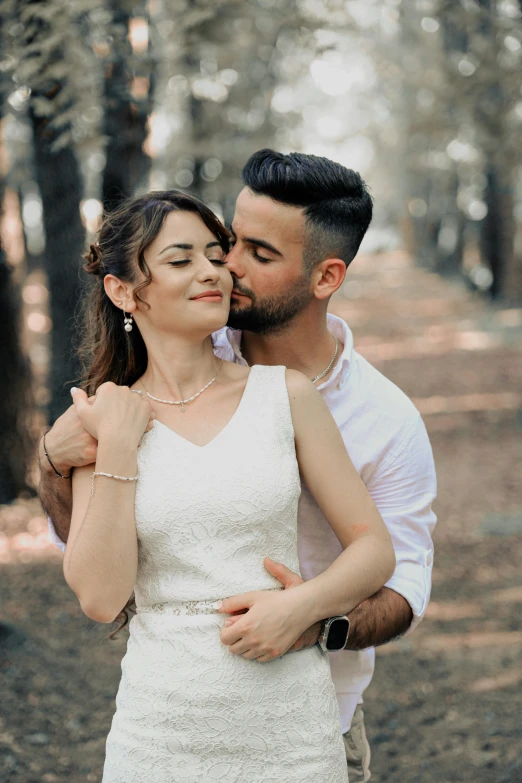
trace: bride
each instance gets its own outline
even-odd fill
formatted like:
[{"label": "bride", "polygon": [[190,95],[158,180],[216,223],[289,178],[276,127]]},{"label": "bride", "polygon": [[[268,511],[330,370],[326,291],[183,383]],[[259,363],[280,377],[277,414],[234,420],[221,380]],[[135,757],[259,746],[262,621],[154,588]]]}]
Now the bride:
[{"label": "bride", "polygon": [[[134,591],[136,602],[111,729],[107,741],[103,783],[241,782],[263,783],[346,782],[347,774],[336,700],[327,658],[318,646],[298,652],[286,652],[314,621],[346,613],[378,590],[393,573],[395,559],[386,528],[349,458],[332,416],[312,383],[298,372],[257,365],[249,368],[216,359],[210,335],[227,323],[232,280],[225,264],[230,234],[205,205],[180,191],[150,193],[123,205],[106,219],[87,258],[86,270],[97,277],[86,306],[83,349],[87,394],[76,392],[75,406],[83,425],[98,442],[96,465],[74,469],[72,522],[64,563],[64,576],[89,618],[108,623],[116,619]],[[285,592],[265,567],[264,554],[298,572],[296,524],[302,477],[345,549],[336,561],[318,577]],[[221,599],[250,590],[249,611],[233,618],[236,642],[227,646],[219,638],[227,618],[220,610]]]}]

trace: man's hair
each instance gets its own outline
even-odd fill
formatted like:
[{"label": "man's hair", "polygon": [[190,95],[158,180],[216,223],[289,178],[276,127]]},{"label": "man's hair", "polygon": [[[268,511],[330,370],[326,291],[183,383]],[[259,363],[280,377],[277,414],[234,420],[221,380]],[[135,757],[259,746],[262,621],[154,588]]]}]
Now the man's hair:
[{"label": "man's hair", "polygon": [[316,264],[327,258],[339,257],[348,266],[355,256],[372,218],[372,199],[362,178],[358,173],[326,158],[300,153],[281,154],[270,149],[263,149],[253,154],[245,164],[242,173],[244,184],[257,195],[263,195],[283,204],[303,208],[307,229],[303,258],[305,269],[310,272]]}]

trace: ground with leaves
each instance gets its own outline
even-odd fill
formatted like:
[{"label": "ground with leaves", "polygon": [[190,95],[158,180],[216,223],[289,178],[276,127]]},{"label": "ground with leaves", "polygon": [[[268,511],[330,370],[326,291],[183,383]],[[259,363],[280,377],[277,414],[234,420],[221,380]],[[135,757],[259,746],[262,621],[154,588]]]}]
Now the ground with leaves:
[{"label": "ground with leaves", "polygon": [[[373,752],[372,779],[377,783],[521,783],[522,639],[520,562],[522,557],[522,489],[520,479],[522,413],[522,310],[491,308],[456,282],[446,281],[413,267],[403,253],[360,258],[332,309],[351,323],[359,350],[414,399],[425,417],[435,453],[439,480],[434,587],[428,615],[415,634],[378,650],[376,675],[366,695],[367,728]],[[110,726],[125,640],[108,641],[108,626],[98,626],[83,617],[61,574],[60,555],[49,542],[38,502],[30,499],[0,510],[0,556],[2,564],[0,602],[2,617],[15,631],[0,636],[0,665],[2,676],[2,712],[0,718],[0,778],[18,783],[81,783],[100,780],[105,738]]]}]

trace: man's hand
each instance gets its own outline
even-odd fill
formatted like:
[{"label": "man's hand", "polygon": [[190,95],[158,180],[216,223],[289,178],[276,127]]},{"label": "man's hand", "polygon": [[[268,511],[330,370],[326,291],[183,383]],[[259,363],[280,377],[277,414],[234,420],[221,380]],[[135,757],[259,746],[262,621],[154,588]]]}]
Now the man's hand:
[{"label": "man's hand", "polygon": [[[297,574],[289,569],[284,565],[274,561],[267,557],[264,561],[264,565],[267,571],[279,581],[283,586],[285,590],[290,589],[303,583],[304,580]],[[289,649],[288,652],[300,650],[314,646],[318,640],[320,632],[321,623],[317,622],[304,632],[294,643]],[[225,627],[229,627],[235,623],[249,609],[246,605],[238,609],[226,620]]]},{"label": "man's hand", "polygon": [[[94,463],[96,459],[97,442],[84,428],[76,412],[74,403],[57,419],[52,428],[46,435],[46,446],[50,457],[58,472],[64,475],[68,475],[72,467],[80,467]],[[42,470],[53,473],[52,468],[44,454],[40,461]],[[85,401],[89,399],[84,391],[77,389],[75,395],[83,397]]]},{"label": "man's hand", "polygon": [[[58,473],[69,478],[72,468],[95,463],[97,450],[97,441],[85,431],[76,413],[75,406],[71,405],[69,409],[57,419],[54,425],[45,437],[47,451]],[[39,498],[44,509],[53,522],[55,532],[63,542],[67,542],[69,532],[72,507],[72,481],[60,479],[53,469],[44,453],[42,437],[38,447],[38,452],[41,475],[38,490]],[[87,401],[86,393],[76,389],[75,394],[83,395]]]}]

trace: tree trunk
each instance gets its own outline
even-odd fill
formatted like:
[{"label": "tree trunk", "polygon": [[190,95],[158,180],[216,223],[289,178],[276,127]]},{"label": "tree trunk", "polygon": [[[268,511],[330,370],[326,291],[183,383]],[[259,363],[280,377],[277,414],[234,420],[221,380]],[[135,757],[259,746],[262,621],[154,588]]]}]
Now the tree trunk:
[{"label": "tree trunk", "polygon": [[[22,491],[27,490],[26,477],[27,468],[34,451],[34,439],[32,435],[31,416],[34,411],[34,402],[32,396],[30,365],[20,345],[21,321],[21,302],[19,289],[15,282],[3,248],[0,242],[0,333],[3,337],[0,341],[0,365],[2,369],[0,376],[0,504],[5,504],[14,500]],[[0,207],[3,200],[3,182],[0,182]]]},{"label": "tree trunk", "polygon": [[488,211],[482,223],[482,236],[481,241],[484,260],[491,270],[494,279],[489,293],[494,300],[501,297],[509,298],[514,292],[507,290],[506,283],[508,279],[507,271],[511,264],[513,253],[512,213],[513,199],[509,177],[502,176],[499,165],[491,161],[487,164],[485,172],[487,181],[485,198]]},{"label": "tree trunk", "polygon": [[80,268],[85,239],[85,233],[80,216],[80,202],[82,195],[82,179],[75,152],[70,148],[62,149],[54,154],[51,150],[52,135],[46,132],[46,121],[33,115],[36,176],[43,203],[43,219],[46,241],[44,256],[44,268],[48,278],[50,301],[50,316],[52,320],[50,382],[51,399],[48,408],[49,422],[53,422],[70,404],[69,388],[79,379],[79,365],[73,345],[75,330],[74,317],[80,293]]},{"label": "tree trunk", "polygon": [[145,182],[150,169],[150,159],[142,149],[147,136],[147,120],[151,109],[153,72],[150,64],[143,69],[149,82],[148,95],[139,101],[131,95],[133,75],[132,67],[133,57],[132,48],[128,38],[131,10],[113,2],[113,37],[111,55],[108,59],[105,77],[105,97],[106,101],[104,131],[108,141],[106,149],[106,161],[102,186],[102,201],[105,211],[109,211],[115,207],[124,199],[133,195],[138,186]]}]

